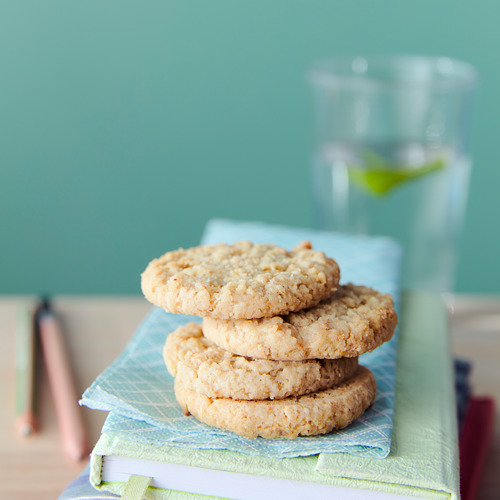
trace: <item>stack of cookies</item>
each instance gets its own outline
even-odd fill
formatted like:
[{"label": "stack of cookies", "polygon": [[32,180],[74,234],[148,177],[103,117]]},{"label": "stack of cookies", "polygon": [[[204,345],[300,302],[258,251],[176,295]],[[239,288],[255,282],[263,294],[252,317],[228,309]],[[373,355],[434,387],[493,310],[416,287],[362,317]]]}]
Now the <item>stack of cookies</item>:
[{"label": "stack of cookies", "polygon": [[184,413],[210,425],[247,437],[286,438],[322,434],[345,427],[360,417],[375,402],[376,384],[372,372],[358,364],[358,356],[376,348],[393,336],[397,321],[392,298],[367,287],[353,284],[339,285],[340,271],[337,263],[305,242],[290,251],[273,245],[255,244],[244,241],[231,245],[223,244],[203,246],[169,252],[150,263],[142,275],[142,291],[149,301],[169,312],[194,315],[202,318],[202,323],[190,322],[168,335],[163,352],[167,369],[175,378],[175,395]]}]

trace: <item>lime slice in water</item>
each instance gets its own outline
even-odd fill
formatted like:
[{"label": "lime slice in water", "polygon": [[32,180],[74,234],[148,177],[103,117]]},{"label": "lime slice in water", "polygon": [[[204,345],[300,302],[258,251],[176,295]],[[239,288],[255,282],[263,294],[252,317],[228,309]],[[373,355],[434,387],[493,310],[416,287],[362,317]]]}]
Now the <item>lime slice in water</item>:
[{"label": "lime slice in water", "polygon": [[382,158],[377,155],[371,153],[365,157],[367,161],[363,167],[351,166],[348,168],[350,181],[358,187],[371,194],[377,196],[382,196],[386,194],[391,190],[402,183],[419,178],[430,173],[442,169],[445,165],[444,159],[437,159],[417,167],[400,166],[389,164]]}]

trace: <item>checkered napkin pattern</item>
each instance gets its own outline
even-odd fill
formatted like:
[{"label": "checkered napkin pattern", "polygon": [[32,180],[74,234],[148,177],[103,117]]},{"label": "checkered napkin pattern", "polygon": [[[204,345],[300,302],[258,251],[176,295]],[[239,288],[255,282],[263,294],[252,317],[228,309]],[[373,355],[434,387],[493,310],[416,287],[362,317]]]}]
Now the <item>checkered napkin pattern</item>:
[{"label": "checkered napkin pattern", "polygon": [[[360,363],[371,369],[375,376],[378,388],[376,403],[362,418],[344,430],[336,431],[327,435],[294,439],[247,439],[230,432],[217,429],[197,421],[194,417],[185,417],[176,401],[173,388],[174,380],[167,371],[162,356],[162,351],[167,335],[183,324],[201,319],[190,316],[171,314],[154,307],[140,326],[124,351],[94,382],[84,393],[81,403],[90,408],[111,412],[106,421],[103,432],[145,444],[178,446],[195,449],[225,449],[248,454],[279,458],[289,458],[314,454],[342,452],[383,459],[389,454],[392,430],[395,378],[395,359],[397,335],[389,342],[372,352],[360,357]],[[342,281],[363,284],[393,295],[397,301],[399,294],[399,268],[401,260],[400,247],[391,240],[383,238],[362,238],[299,229],[226,221],[212,221],[208,226],[202,243],[230,242],[245,239],[255,242],[268,242],[290,248],[304,240],[310,240],[314,248],[323,251],[337,260],[341,269]]]}]

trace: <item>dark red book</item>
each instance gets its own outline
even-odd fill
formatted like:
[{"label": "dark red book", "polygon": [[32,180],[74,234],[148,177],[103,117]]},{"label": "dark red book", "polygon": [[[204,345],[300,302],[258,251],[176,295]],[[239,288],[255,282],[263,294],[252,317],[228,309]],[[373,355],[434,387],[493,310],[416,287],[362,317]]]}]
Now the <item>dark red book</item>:
[{"label": "dark red book", "polygon": [[460,488],[462,500],[474,500],[476,496],[487,455],[488,450],[492,440],[494,426],[495,412],[495,401],[489,397],[472,396],[468,404],[460,434],[459,439],[460,473]]}]

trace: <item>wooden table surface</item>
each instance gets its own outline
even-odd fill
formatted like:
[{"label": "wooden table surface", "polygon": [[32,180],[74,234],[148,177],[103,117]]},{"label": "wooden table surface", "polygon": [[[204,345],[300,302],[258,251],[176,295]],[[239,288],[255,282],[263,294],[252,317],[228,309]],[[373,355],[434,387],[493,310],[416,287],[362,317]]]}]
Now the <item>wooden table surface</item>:
[{"label": "wooden table surface", "polygon": [[[14,430],[13,421],[15,400],[14,367],[16,317],[19,306],[35,304],[34,297],[12,296],[0,296],[0,400],[3,404],[0,416],[0,497],[12,500],[55,500],[69,482],[80,473],[86,463],[73,463],[61,452],[61,444],[53,402],[44,368],[40,368],[36,401],[41,431],[27,438],[20,438]],[[77,387],[80,394],[90,385],[97,375],[119,355],[151,307],[142,297],[102,296],[63,296],[54,298],[53,305],[59,316],[66,337],[68,352],[74,371]],[[454,353],[474,362],[472,378],[475,394],[490,395],[500,402],[500,297],[458,296],[451,315],[452,341]],[[500,498],[500,415],[497,410],[495,433],[480,486],[478,499],[491,500]],[[97,441],[106,413],[81,408],[92,445]]]}]

